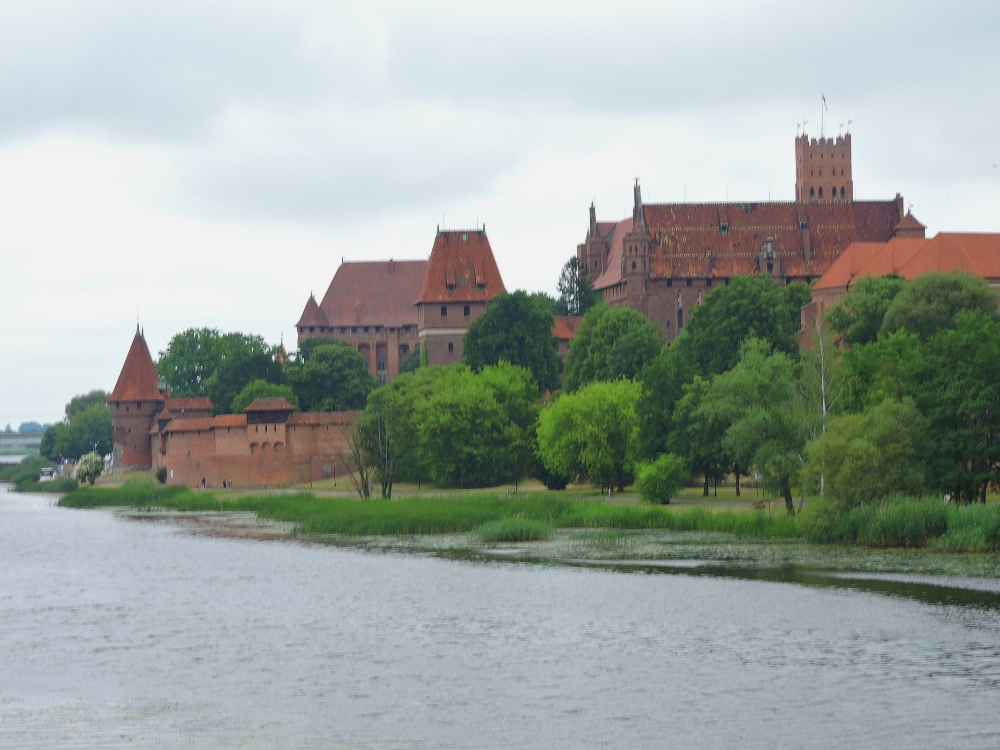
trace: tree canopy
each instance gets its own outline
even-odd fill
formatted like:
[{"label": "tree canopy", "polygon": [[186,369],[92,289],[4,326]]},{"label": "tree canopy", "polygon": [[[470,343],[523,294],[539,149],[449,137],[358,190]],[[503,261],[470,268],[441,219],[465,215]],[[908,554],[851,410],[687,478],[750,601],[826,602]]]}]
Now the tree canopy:
[{"label": "tree canopy", "polygon": [[298,399],[291,386],[275,384],[259,379],[248,384],[240,393],[235,396],[232,402],[232,410],[234,414],[244,413],[246,409],[256,398],[270,398],[275,397],[284,398],[297,408],[298,404]]},{"label": "tree canopy", "polygon": [[264,342],[263,337],[238,334],[229,334],[220,340],[221,359],[214,371],[205,381],[205,392],[213,403],[213,413],[218,414],[232,413],[233,399],[250,383],[256,380],[263,380],[276,384],[282,384],[285,380],[284,370],[281,363],[275,358],[276,350]]},{"label": "tree canopy", "polygon": [[646,365],[658,355],[663,347],[661,331],[657,325],[640,313],[629,308],[612,309],[602,304],[594,307],[585,315],[572,342],[567,356],[565,385],[568,390],[572,391],[594,381],[612,381],[621,378],[638,379]]},{"label": "tree canopy", "polygon": [[960,271],[952,271],[947,273],[931,272],[922,274],[908,284],[897,294],[885,314],[881,332],[887,334],[902,330],[918,335],[924,342],[942,328],[956,329],[958,317],[963,313],[977,312],[992,320],[998,320],[997,297],[985,279]]},{"label": "tree canopy", "polygon": [[463,342],[463,361],[475,371],[504,362],[527,368],[540,388],[554,390],[559,386],[559,360],[556,341],[552,334],[554,320],[551,312],[544,303],[519,290],[511,294],[501,292],[491,301],[486,311],[470,325]]},{"label": "tree canopy", "polygon": [[110,394],[104,390],[94,389],[85,394],[74,396],[67,404],[65,408],[65,414],[67,419],[71,419],[78,413],[94,405],[105,405]]},{"label": "tree canopy", "polygon": [[112,429],[111,412],[105,402],[101,401],[75,411],[71,417],[46,429],[41,442],[40,453],[49,458],[55,459],[59,457],[77,458],[96,449],[100,455],[106,455],[112,451]]},{"label": "tree canopy", "polygon": [[907,282],[895,272],[885,276],[866,276],[859,280],[850,291],[829,308],[824,317],[832,329],[840,336],[843,343],[848,346],[870,343],[876,339],[883,325],[886,313],[899,292],[903,290]]},{"label": "tree canopy", "polygon": [[376,380],[369,372],[366,358],[351,346],[335,340],[331,340],[314,348],[309,359],[300,365],[288,366],[287,379],[298,399],[299,407],[304,411],[340,411],[364,408],[368,394],[376,387]]},{"label": "tree canopy", "polygon": [[556,314],[560,315],[577,316],[585,315],[598,301],[598,296],[592,289],[592,284],[588,269],[583,268],[581,272],[577,255],[572,255],[563,266],[557,284],[559,295]]}]

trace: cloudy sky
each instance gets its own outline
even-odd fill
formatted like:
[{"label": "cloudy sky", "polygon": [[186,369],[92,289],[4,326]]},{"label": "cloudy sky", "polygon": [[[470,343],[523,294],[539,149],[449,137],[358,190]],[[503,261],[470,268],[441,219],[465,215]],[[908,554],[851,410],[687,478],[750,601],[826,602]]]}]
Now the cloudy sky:
[{"label": "cloudy sky", "polygon": [[554,291],[558,270],[584,236],[591,200],[604,220],[627,214],[635,176],[650,201],[792,199],[794,184],[793,142],[798,122],[816,134],[822,92],[828,97],[828,135],[852,121],[856,198],[891,198],[899,191],[930,230],[1000,231],[999,8],[995,2],[738,2],[343,2],[6,2],[0,5],[0,426],[29,419],[56,420],[73,394],[113,385],[139,318],[154,354],[177,332],[193,325],[257,333],[294,343],[294,325],[310,292],[323,293],[342,259],[426,258],[438,224],[455,229],[485,223],[507,288]]}]

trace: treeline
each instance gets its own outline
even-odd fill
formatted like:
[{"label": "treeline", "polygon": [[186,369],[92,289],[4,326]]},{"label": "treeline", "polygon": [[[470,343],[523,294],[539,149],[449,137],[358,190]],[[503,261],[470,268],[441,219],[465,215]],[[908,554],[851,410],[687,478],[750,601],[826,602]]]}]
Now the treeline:
[{"label": "treeline", "polygon": [[74,459],[96,450],[99,455],[104,456],[112,451],[112,434],[111,413],[106,401],[109,394],[102,390],[93,390],[85,394],[76,396],[65,406],[65,418],[60,422],[46,428],[42,437],[39,451],[41,455],[50,459],[67,458]]}]

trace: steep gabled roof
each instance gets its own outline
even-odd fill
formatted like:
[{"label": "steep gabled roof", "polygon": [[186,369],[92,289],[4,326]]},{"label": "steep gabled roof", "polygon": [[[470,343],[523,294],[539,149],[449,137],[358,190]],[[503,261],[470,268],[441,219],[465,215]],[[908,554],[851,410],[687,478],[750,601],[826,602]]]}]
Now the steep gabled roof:
[{"label": "steep gabled roof", "polygon": [[419,294],[427,265],[426,260],[376,261],[344,262],[338,269],[319,307],[328,322],[308,325],[327,325],[336,327],[359,326],[376,326],[397,327],[417,324],[417,316],[413,305]]},{"label": "steep gabled roof", "polygon": [[625,234],[631,231],[634,220],[630,217],[618,222],[598,222],[597,226],[605,243],[609,246],[609,251],[606,270],[592,283],[593,290],[599,290],[618,284],[622,279],[621,259],[624,253],[624,246],[623,241]]},{"label": "steep gabled roof", "polygon": [[159,375],[142,334],[137,330],[115,387],[107,401],[111,403],[129,401],[165,401],[158,388]]},{"label": "steep gabled roof", "polygon": [[1000,234],[972,233],[940,233],[933,238],[925,242],[922,247],[898,268],[899,272],[904,278],[911,279],[922,273],[929,271],[947,272],[954,270],[961,270],[995,282],[1000,281]]},{"label": "steep gabled roof", "polygon": [[897,237],[906,238],[915,238],[924,239],[925,235],[926,227],[913,216],[911,212],[907,213],[895,228],[895,233]]},{"label": "steep gabled roof", "polygon": [[312,327],[319,326],[328,328],[330,324],[326,316],[317,303],[314,296],[311,293],[300,319],[295,326],[300,327]]},{"label": "steep gabled roof", "polygon": [[848,246],[840,256],[814,285],[814,289],[819,290],[830,288],[837,288],[846,289],[858,275],[864,267],[884,249],[886,243],[877,243],[855,242]]},{"label": "steep gabled roof", "polygon": [[489,301],[505,289],[491,247],[484,230],[449,230],[437,232],[417,302],[418,303]]}]

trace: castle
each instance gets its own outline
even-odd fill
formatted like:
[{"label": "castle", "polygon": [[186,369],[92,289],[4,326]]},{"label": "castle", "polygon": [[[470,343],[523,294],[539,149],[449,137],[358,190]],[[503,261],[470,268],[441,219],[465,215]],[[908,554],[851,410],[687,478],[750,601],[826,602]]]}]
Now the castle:
[{"label": "castle", "polygon": [[369,370],[381,386],[397,375],[404,360],[422,345],[426,364],[448,364],[461,361],[463,337],[470,324],[485,311],[488,302],[505,289],[485,229],[441,231],[439,227],[428,260],[342,262],[320,304],[311,295],[296,326],[298,344],[312,337],[331,338],[350,345],[365,357]]},{"label": "castle", "polygon": [[632,216],[617,222],[599,222],[592,203],[586,240],[576,247],[580,269],[585,269],[601,298],[612,307],[631,307],[661,325],[668,343],[678,335],[692,311],[713,288],[738,274],[770,274],[778,283],[810,282],[824,274],[852,242],[886,242],[895,237],[924,238],[924,227],[905,211],[901,195],[886,201],[854,201],[850,135],[834,138],[797,137],[795,144],[796,172],[795,201],[645,204],[636,180]]},{"label": "castle", "polygon": [[168,484],[241,487],[296,484],[343,474],[347,470],[348,427],[358,416],[358,412],[295,413],[292,405],[282,398],[257,399],[241,414],[210,416],[212,405],[208,398],[172,398],[160,379],[142,332],[137,330],[115,387],[107,400],[111,410],[114,448],[112,463],[115,472],[165,468]]}]

